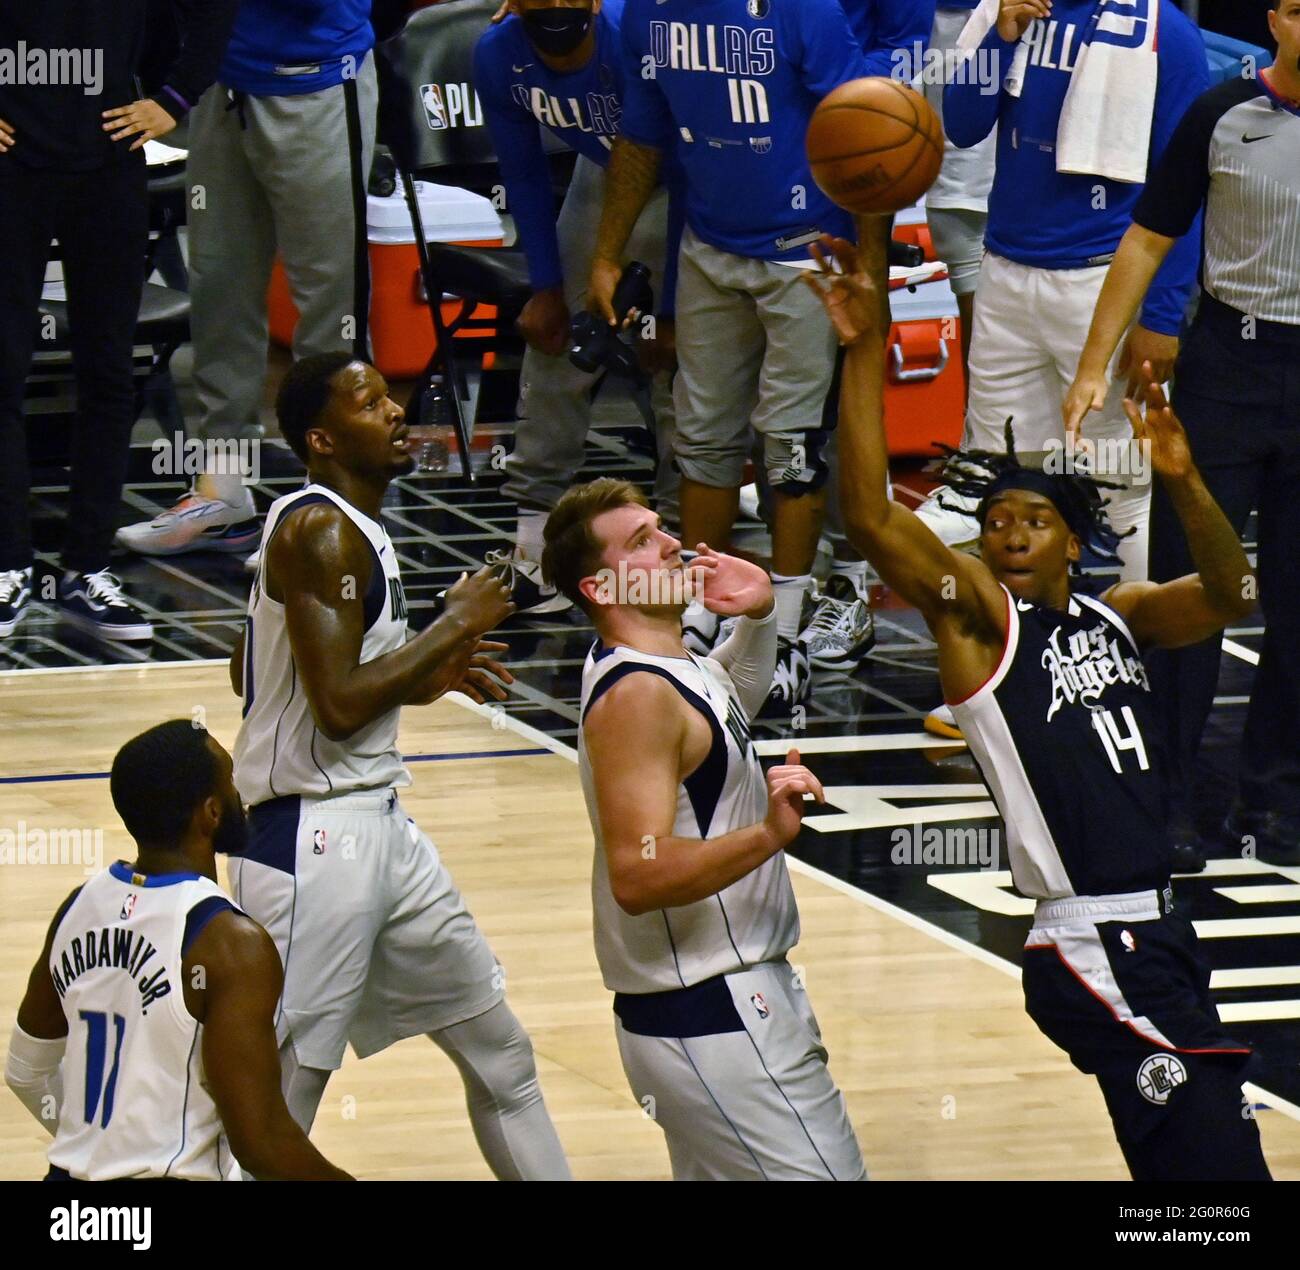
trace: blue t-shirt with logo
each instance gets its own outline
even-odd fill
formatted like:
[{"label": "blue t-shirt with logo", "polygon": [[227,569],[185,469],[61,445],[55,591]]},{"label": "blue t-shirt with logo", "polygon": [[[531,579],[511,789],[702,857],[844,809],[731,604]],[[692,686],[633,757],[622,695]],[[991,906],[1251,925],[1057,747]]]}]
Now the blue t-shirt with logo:
[{"label": "blue t-shirt with logo", "polygon": [[354,78],[375,40],[370,20],[372,0],[242,0],[218,76],[220,84],[256,96],[297,96],[336,86],[347,78]]},{"label": "blue t-shirt with logo", "polygon": [[626,0],[621,26],[626,80],[621,131],[632,142],[668,150],[675,142],[686,177],[686,222],[700,239],[718,249],[750,258],[790,262],[808,258],[808,244],[823,233],[852,236],[851,216],[833,204],[813,182],[805,149],[807,125],[818,102],[841,83],[868,74],[864,57],[839,0]]}]

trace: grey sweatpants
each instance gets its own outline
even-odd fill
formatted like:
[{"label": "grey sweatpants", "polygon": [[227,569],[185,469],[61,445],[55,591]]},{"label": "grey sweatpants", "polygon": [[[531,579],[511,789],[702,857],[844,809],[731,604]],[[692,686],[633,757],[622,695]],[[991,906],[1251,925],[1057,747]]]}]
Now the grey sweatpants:
[{"label": "grey sweatpants", "polygon": [[[565,354],[554,358],[529,347],[523,361],[515,447],[505,463],[504,495],[525,507],[550,510],[575,480],[584,460],[584,444],[591,422],[591,389],[597,377],[577,369]],[[579,157],[556,225],[564,281],[565,302],[572,315],[585,307],[595,243],[604,199],[605,171],[586,157]],[[659,459],[655,483],[656,508],[669,524],[677,522],[677,477],[672,465],[674,424],[671,375],[661,374],[655,376],[650,393]],[[639,260],[651,269],[657,307],[661,297],[667,246],[667,191],[661,188],[655,192],[634,227],[625,252],[626,260]]]},{"label": "grey sweatpants", "polygon": [[355,78],[328,89],[296,96],[236,97],[220,83],[208,89],[190,115],[188,174],[190,185],[189,256],[195,386],[200,405],[198,433],[204,439],[255,435],[263,396],[268,335],[266,295],[274,257],[279,251],[300,317],[292,344],[295,358],[337,350],[368,358],[369,269],[365,219],[366,183],[374,150],[377,92],[373,53],[367,55]]}]

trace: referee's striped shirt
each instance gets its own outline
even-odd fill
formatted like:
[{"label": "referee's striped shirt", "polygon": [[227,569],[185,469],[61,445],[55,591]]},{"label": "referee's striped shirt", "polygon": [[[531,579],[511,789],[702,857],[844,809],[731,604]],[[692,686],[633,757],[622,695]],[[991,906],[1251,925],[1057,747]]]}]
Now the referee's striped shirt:
[{"label": "referee's striped shirt", "polygon": [[1204,290],[1222,303],[1264,321],[1300,325],[1300,111],[1280,98],[1263,79],[1237,78],[1214,86],[1193,104],[1178,127],[1134,210],[1134,222],[1155,233],[1176,239],[1189,231],[1203,203],[1205,208],[1201,281]]}]

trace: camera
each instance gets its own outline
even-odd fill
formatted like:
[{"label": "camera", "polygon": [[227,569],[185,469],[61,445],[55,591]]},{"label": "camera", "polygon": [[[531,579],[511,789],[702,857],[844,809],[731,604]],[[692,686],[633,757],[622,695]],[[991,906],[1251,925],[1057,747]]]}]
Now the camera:
[{"label": "camera", "polygon": [[642,378],[634,348],[619,334],[630,311],[653,312],[654,296],[650,283],[651,271],[643,263],[633,261],[626,267],[615,290],[612,305],[618,325],[612,326],[593,313],[585,312],[574,317],[571,324],[569,358],[577,368],[589,374],[603,370],[638,381]]}]

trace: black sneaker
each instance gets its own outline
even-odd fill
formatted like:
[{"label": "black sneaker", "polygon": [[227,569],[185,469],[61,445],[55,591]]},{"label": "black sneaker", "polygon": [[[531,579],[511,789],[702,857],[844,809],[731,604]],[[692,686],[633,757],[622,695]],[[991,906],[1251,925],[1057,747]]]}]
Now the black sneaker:
[{"label": "black sneaker", "polygon": [[811,618],[800,633],[800,640],[806,645],[811,664],[815,667],[829,669],[854,669],[876,641],[873,616],[867,602],[859,595],[852,580],[842,575],[832,575],[816,599]]},{"label": "black sneaker", "polygon": [[33,570],[30,566],[22,570],[0,571],[0,638],[12,634],[25,613],[29,610],[32,593]]},{"label": "black sneaker", "polygon": [[572,607],[572,601],[554,587],[544,583],[539,563],[510,551],[490,551],[485,556],[485,564],[498,568],[502,578],[511,591],[516,608],[516,616],[543,616],[561,613]]},{"label": "black sneaker", "polygon": [[1230,811],[1224,823],[1225,834],[1235,854],[1243,854],[1247,848],[1252,849],[1256,858],[1264,863],[1282,866],[1300,866],[1300,817],[1270,810],[1255,810],[1236,804]]},{"label": "black sneaker", "polygon": [[154,632],[152,623],[122,595],[120,580],[106,569],[91,573],[69,572],[59,581],[57,597],[61,620],[102,639],[129,642],[152,640]]},{"label": "black sneaker", "polygon": [[811,666],[806,646],[798,639],[793,641],[780,637],[778,641],[778,656],[771,689],[767,701],[760,712],[762,716],[770,718],[788,716],[795,707],[806,702],[810,694],[811,678]]}]

